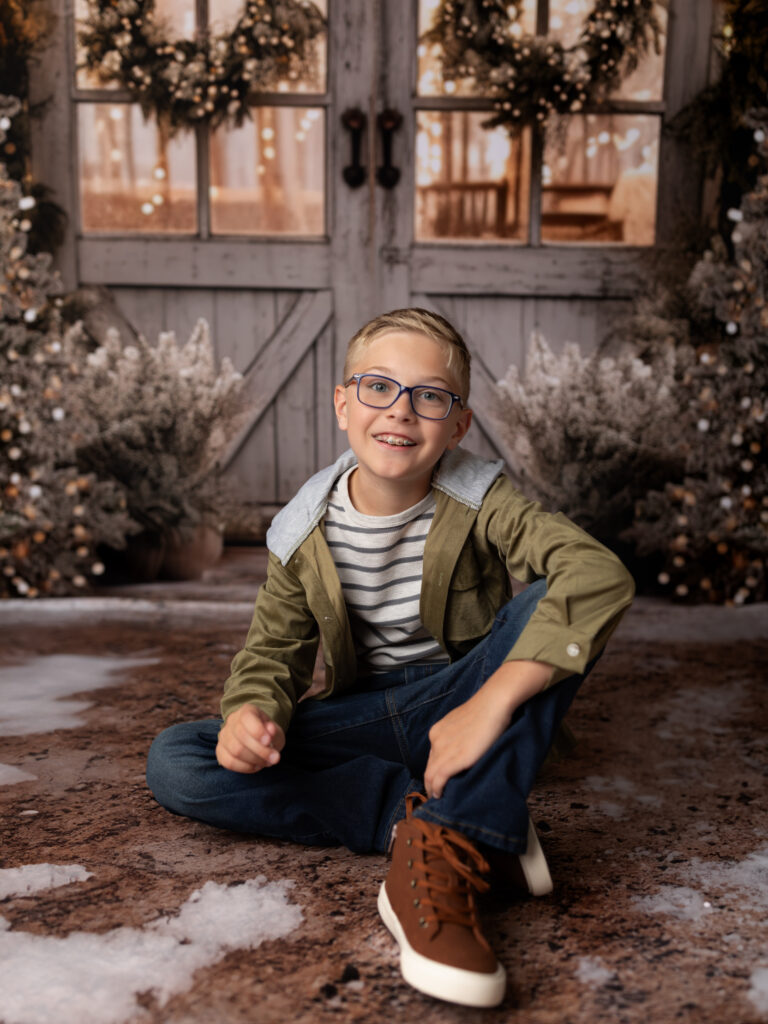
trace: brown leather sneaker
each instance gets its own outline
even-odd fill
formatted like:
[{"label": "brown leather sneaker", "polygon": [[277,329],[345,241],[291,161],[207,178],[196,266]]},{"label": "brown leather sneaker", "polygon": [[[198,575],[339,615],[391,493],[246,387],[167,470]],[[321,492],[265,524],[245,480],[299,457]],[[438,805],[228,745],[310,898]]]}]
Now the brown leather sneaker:
[{"label": "brown leather sneaker", "polygon": [[448,1001],[468,1006],[489,1007],[498,1005],[505,996],[506,976],[480,929],[474,893],[487,890],[489,886],[480,876],[489,870],[487,862],[468,839],[456,831],[412,817],[413,805],[426,799],[419,794],[410,794],[406,799],[406,818],[397,823],[390,870],[380,889],[378,900],[379,913],[400,947],[400,967],[404,979],[421,992]]}]

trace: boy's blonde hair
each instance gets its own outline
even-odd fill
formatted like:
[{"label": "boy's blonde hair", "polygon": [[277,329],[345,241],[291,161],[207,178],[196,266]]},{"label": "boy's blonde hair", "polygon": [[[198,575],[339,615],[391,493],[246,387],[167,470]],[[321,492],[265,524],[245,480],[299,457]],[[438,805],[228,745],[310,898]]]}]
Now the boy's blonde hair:
[{"label": "boy's blonde hair", "polygon": [[461,335],[443,316],[428,310],[414,307],[394,311],[378,316],[359,329],[349,342],[345,359],[343,380],[347,381],[352,374],[354,366],[370,343],[384,334],[399,331],[421,334],[437,342],[445,351],[448,368],[456,375],[459,390],[465,402],[469,397],[471,356]]}]

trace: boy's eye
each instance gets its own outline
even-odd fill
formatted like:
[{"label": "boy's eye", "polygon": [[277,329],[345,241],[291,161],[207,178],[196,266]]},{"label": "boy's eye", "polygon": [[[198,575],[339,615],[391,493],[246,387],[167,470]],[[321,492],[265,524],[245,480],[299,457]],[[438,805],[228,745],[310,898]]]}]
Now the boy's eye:
[{"label": "boy's eye", "polygon": [[432,404],[441,402],[446,399],[443,393],[432,390],[423,390],[416,393],[419,400]]},{"label": "boy's eye", "polygon": [[389,381],[380,378],[364,377],[363,382],[364,387],[369,390],[379,394],[384,394],[392,389],[392,385]]}]

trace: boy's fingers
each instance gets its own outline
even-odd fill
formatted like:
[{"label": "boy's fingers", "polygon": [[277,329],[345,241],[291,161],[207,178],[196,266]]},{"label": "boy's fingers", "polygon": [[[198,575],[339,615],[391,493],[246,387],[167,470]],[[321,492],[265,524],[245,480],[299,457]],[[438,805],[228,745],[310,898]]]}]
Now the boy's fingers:
[{"label": "boy's fingers", "polygon": [[239,723],[249,736],[259,740],[265,746],[273,746],[280,750],[284,743],[284,735],[282,729],[263,712],[253,706],[247,706],[247,710],[243,714]]}]

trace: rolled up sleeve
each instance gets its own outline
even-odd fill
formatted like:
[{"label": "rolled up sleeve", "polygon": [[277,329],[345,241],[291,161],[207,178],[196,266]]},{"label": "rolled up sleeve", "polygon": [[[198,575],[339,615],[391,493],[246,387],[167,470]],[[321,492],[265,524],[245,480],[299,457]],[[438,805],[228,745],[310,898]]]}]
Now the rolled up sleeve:
[{"label": "rolled up sleeve", "polygon": [[547,591],[505,660],[536,660],[554,666],[549,685],[570,675],[582,673],[590,661],[599,654],[632,601],[635,590],[633,578],[615,555],[562,514],[545,512],[538,503],[526,499],[502,476],[494,486],[494,502],[488,502],[487,537],[494,544],[512,577],[528,583],[541,576],[546,580]]}]

